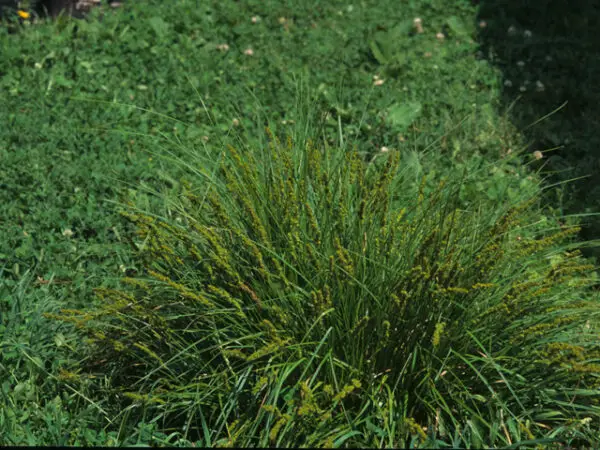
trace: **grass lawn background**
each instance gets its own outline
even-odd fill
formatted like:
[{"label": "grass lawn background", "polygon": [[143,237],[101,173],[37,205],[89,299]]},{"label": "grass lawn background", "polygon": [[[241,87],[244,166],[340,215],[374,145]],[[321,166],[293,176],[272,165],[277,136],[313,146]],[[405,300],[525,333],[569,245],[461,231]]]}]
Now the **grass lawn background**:
[{"label": "grass lawn background", "polygon": [[[561,144],[567,136],[592,161],[597,136],[593,134],[597,59],[576,73],[550,72],[535,63],[547,45],[556,65],[574,67],[566,52],[544,39],[544,32],[522,19],[517,30],[532,29],[531,44],[523,37],[511,47],[502,36],[517,17],[532,17],[523,9],[499,2],[474,5],[467,1],[313,2],[252,1],[171,3],[151,1],[125,3],[121,9],[96,10],[88,20],[25,24],[15,34],[0,26],[0,230],[0,371],[2,419],[0,443],[41,445],[149,443],[156,424],[131,421],[126,413],[113,423],[97,423],[101,401],[64,385],[69,376],[63,369],[78,338],[72,329],[44,319],[41,313],[86,306],[95,301],[92,290],[98,286],[117,287],[121,276],[138,274],[139,267],[129,248],[134,229],[116,213],[115,202],[129,200],[170,214],[161,197],[136,193],[141,185],[170,197],[182,189],[179,170],[155,154],[192,148],[218,150],[221,136],[237,133],[256,145],[267,116],[280,135],[294,131],[298,81],[306,79],[323,114],[325,136],[333,146],[341,135],[368,159],[386,149],[403,153],[414,149],[423,155],[415,160],[416,175],[427,174],[432,187],[445,172],[480,168],[460,198],[464,208],[481,201],[501,205],[535,190],[540,177],[532,171],[547,159],[537,161],[532,152]],[[583,56],[593,44],[593,7],[588,5],[589,20],[573,17],[563,35],[579,42]],[[505,114],[520,81],[520,52],[532,52],[525,73],[531,87],[540,79],[546,91],[527,93],[511,112]],[[583,212],[581,195],[559,204],[554,189],[548,195],[547,221],[555,223],[555,212]],[[519,135],[518,131],[558,106],[568,98],[569,121],[559,114]],[[521,161],[507,157],[524,147],[530,139],[536,141]],[[421,17],[424,33],[415,33],[413,18]],[[585,212],[595,212],[595,201],[590,201]],[[216,122],[209,122],[202,101]],[[575,28],[589,31],[575,35]]]},{"label": "grass lawn background", "polygon": [[[502,105],[506,108],[519,98],[511,111],[511,120],[522,132],[533,149],[555,149],[535,165],[554,182],[581,177],[585,177],[567,185],[563,197],[550,196],[547,201],[566,213],[578,213],[597,214],[585,218],[581,239],[598,239],[598,167],[600,143],[598,133],[598,109],[600,57],[593,49],[598,48],[600,38],[596,32],[600,18],[600,6],[596,1],[582,0],[561,4],[543,0],[503,1],[481,1],[477,17],[488,25],[479,32],[482,55],[495,55],[488,60],[501,71],[503,80]],[[562,105],[562,109],[536,126],[528,128],[528,126]],[[597,248],[590,248],[584,252],[589,257],[597,258]]]}]

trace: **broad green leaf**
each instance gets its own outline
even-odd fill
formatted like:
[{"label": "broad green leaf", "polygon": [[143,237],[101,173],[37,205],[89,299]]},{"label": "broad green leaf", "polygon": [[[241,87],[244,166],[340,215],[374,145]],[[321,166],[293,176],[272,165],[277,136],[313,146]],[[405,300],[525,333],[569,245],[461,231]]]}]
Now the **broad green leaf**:
[{"label": "broad green leaf", "polygon": [[374,57],[376,58],[379,63],[383,65],[387,63],[388,60],[382,52],[377,43],[373,40],[372,39],[369,43],[372,52]]},{"label": "broad green leaf", "polygon": [[419,154],[414,150],[410,150],[403,155],[403,166],[407,167],[407,172],[415,177],[415,184],[419,185],[423,168],[420,162],[419,158]]},{"label": "broad green leaf", "polygon": [[455,16],[451,16],[446,19],[446,23],[452,32],[458,37],[469,37],[470,33],[467,27],[464,23],[459,17]]},{"label": "broad green leaf", "polygon": [[61,347],[66,344],[66,339],[63,333],[57,333],[59,334],[55,335],[54,340],[55,344],[59,347]]},{"label": "broad green leaf", "polygon": [[160,17],[153,17],[149,19],[149,24],[159,37],[163,36],[167,33],[168,29],[168,23],[164,21],[165,20]]},{"label": "broad green leaf", "polygon": [[358,435],[362,435],[364,434],[360,432],[355,430],[353,431],[347,432],[345,433],[341,436],[336,439],[334,443],[334,447],[337,448],[341,446],[347,441],[351,438]]},{"label": "broad green leaf", "polygon": [[53,79],[54,84],[61,87],[70,88],[75,84],[72,80],[65,77],[57,74]]},{"label": "broad green leaf", "polygon": [[406,130],[420,114],[423,106],[418,102],[409,102],[407,103],[397,104],[390,107],[388,111],[387,121],[396,131],[401,132]]},{"label": "broad green leaf", "polygon": [[381,428],[375,425],[369,420],[367,418],[366,425],[366,426],[368,430],[373,432],[379,437],[385,437],[386,435],[385,431]]},{"label": "broad green leaf", "polygon": [[26,384],[24,383],[18,383],[15,387],[13,391],[14,395],[18,395],[25,390]]},{"label": "broad green leaf", "polygon": [[413,28],[413,19],[408,19],[401,22],[390,30],[389,35],[390,33],[390,38],[399,40],[407,37]]}]

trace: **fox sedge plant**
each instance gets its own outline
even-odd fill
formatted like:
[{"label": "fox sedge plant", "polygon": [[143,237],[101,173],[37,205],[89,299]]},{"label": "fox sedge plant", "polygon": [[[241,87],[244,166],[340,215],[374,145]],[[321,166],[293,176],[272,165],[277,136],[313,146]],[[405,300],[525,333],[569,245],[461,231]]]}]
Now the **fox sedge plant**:
[{"label": "fox sedge plant", "polygon": [[600,416],[597,394],[600,350],[597,341],[598,299],[589,288],[596,283],[594,267],[583,260],[571,238],[578,227],[551,230],[539,225],[536,194],[501,207],[462,208],[459,194],[476,171],[455,173],[441,180],[414,179],[408,160],[395,150],[368,161],[351,148],[326,144],[310,122],[282,140],[267,127],[263,146],[231,141],[213,159],[198,156],[181,162],[191,169],[175,207],[178,221],[128,207],[121,213],[137,226],[139,252],[146,270],[141,277],[123,279],[123,289],[96,289],[101,305],[93,311],[65,311],[52,317],[74,323],[88,334],[91,351],[88,370],[109,376],[116,403],[149,411],[162,419],[164,432],[183,430],[187,439],[203,441],[205,445],[280,446],[430,446],[439,440],[456,445],[495,446],[530,440],[587,439]]}]

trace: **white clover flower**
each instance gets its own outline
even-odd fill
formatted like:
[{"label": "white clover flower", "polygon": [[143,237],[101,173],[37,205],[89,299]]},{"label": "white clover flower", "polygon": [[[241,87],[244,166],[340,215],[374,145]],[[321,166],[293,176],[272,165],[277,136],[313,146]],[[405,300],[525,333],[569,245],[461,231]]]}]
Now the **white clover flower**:
[{"label": "white clover flower", "polygon": [[254,54],[254,53],[253,49],[249,48],[244,51],[244,54],[248,56],[253,56]]},{"label": "white clover flower", "polygon": [[537,92],[542,92],[546,89],[545,88],[544,84],[540,81],[539,80],[534,84],[536,84],[536,88],[535,88]]},{"label": "white clover flower", "polygon": [[524,37],[527,38],[531,38],[532,36],[532,32],[529,30],[525,30],[524,33]]},{"label": "white clover flower", "polygon": [[413,25],[417,33],[423,33],[424,31],[422,25],[422,19],[417,17],[413,21]]},{"label": "white clover flower", "polygon": [[543,153],[541,151],[537,150],[534,153],[533,151],[533,156],[537,159],[535,160],[539,160],[543,158]]},{"label": "white clover flower", "polygon": [[510,26],[507,31],[507,33],[509,36],[513,36],[516,35],[517,31],[516,27],[514,26]]},{"label": "white clover flower", "polygon": [[445,36],[442,32],[438,32],[436,35],[436,38],[440,41],[444,41],[445,37]]}]

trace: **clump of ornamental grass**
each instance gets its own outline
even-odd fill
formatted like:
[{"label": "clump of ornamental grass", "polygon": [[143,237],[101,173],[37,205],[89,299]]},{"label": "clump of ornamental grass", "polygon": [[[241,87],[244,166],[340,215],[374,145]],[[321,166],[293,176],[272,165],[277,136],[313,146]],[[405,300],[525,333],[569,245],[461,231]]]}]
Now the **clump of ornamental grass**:
[{"label": "clump of ornamental grass", "polygon": [[63,311],[57,318],[74,323],[89,336],[86,369],[100,378],[110,378],[113,403],[159,423],[164,433],[175,433],[204,445],[266,446],[434,446],[442,445],[503,446],[525,441],[590,441],[600,427],[598,301],[589,288],[594,284],[593,266],[585,262],[571,239],[578,227],[549,228],[541,225],[536,195],[503,205],[482,204],[475,210],[460,209],[459,192],[475,175],[466,171],[434,182],[416,179],[400,152],[390,151],[367,163],[353,150],[319,144],[307,137],[288,138],[283,144],[269,132],[269,146],[228,146],[214,159],[181,162],[191,169],[173,219],[131,209],[123,212],[137,227],[139,253],[146,272],[138,278],[125,278],[122,290],[97,289],[100,307],[87,311]]}]

